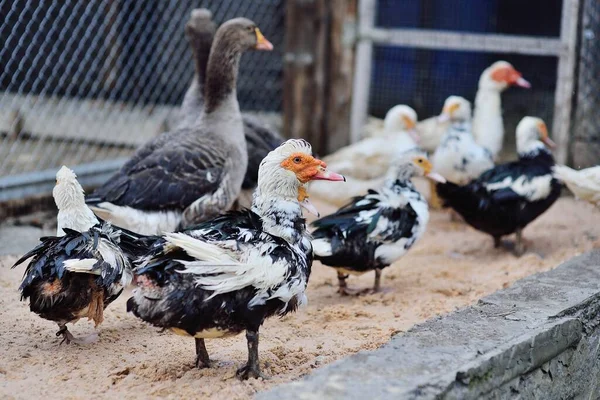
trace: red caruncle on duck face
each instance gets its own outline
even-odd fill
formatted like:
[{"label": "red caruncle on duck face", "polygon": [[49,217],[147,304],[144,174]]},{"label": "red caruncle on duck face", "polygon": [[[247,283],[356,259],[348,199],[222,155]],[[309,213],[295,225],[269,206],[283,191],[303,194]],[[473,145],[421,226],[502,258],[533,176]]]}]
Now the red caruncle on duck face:
[{"label": "red caruncle on duck face", "polygon": [[292,154],[280,163],[281,167],[294,173],[299,181],[303,184],[313,180],[345,181],[344,176],[326,170],[327,164],[323,161],[315,158],[303,152],[297,152]]}]

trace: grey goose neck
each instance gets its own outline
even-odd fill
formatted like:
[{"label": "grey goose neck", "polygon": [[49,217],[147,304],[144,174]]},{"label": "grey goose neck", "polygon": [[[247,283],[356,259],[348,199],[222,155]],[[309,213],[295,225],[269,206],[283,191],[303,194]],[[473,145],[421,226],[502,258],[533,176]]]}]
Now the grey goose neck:
[{"label": "grey goose neck", "polygon": [[181,107],[184,118],[197,118],[203,110],[204,104],[204,89],[206,77],[207,65],[216,29],[216,25],[211,19],[211,13],[207,10],[194,10],[190,19],[186,25],[185,30],[186,37],[189,43],[192,52],[195,70],[192,82],[186,93]]},{"label": "grey goose neck", "polygon": [[206,73],[207,73],[205,85],[205,101],[204,110],[206,114],[210,114],[225,104],[233,106],[231,100],[234,100],[235,106],[239,114],[239,106],[237,102],[236,91],[237,78],[240,60],[242,53],[246,50],[241,43],[236,40],[236,36],[227,30],[223,31],[219,30],[216,36],[211,49]]}]

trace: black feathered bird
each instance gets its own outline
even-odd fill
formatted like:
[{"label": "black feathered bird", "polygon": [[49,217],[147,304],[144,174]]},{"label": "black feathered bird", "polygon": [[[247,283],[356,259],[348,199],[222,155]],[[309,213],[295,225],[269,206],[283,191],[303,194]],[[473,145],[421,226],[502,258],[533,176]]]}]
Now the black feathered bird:
[{"label": "black feathered bird", "polygon": [[152,246],[148,254],[139,260],[135,271],[138,287],[127,303],[128,309],[138,317],[156,326],[196,338],[196,365],[200,368],[209,366],[210,362],[204,339],[225,337],[238,334],[245,330],[248,344],[248,363],[237,371],[242,379],[261,376],[258,360],[258,330],[266,318],[275,315],[283,315],[293,310],[305,301],[305,292],[312,262],[312,250],[299,202],[302,185],[314,179],[343,180],[341,176],[325,171],[323,162],[312,157],[310,145],[303,140],[289,140],[271,152],[262,162],[252,210],[232,212],[178,233],[169,233]]},{"label": "black feathered bird", "polygon": [[424,233],[429,217],[427,202],[415,188],[410,179],[415,176],[425,176],[441,182],[446,181],[440,176],[431,172],[431,163],[423,156],[410,155],[391,165],[383,187],[377,191],[371,189],[367,195],[356,197],[348,204],[329,216],[316,220],[311,224],[316,228],[312,233],[315,258],[325,265],[335,268],[338,273],[339,288],[338,292],[343,295],[350,294],[346,282],[348,274],[360,274],[374,270],[376,275],[373,291],[379,291],[381,271],[404,255]]},{"label": "black feathered bird", "polygon": [[522,238],[522,230],[551,206],[560,197],[561,185],[553,175],[554,159],[543,143],[554,148],[554,144],[548,136],[546,125],[541,119],[533,117],[524,117],[516,128],[518,161],[501,164],[485,172],[478,178],[464,186],[458,186],[449,182],[437,185],[437,191],[445,206],[450,207],[460,214],[469,225],[492,236],[496,247],[500,245],[502,236],[516,233],[515,253],[520,256],[525,250]]}]

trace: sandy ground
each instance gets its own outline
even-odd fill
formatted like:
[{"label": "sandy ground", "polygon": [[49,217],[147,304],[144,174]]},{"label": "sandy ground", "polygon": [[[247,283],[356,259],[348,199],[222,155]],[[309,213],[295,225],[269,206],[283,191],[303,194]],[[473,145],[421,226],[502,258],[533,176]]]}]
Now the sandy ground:
[{"label": "sandy ground", "polygon": [[[492,249],[492,240],[460,223],[451,222],[447,213],[434,212],[426,236],[403,259],[384,271],[384,293],[361,297],[341,298],[335,292],[335,272],[315,262],[308,290],[309,305],[297,314],[267,321],[261,331],[260,354],[263,370],[272,379],[241,382],[235,378],[235,371],[246,359],[246,341],[243,335],[232,338],[208,341],[207,346],[212,358],[217,361],[215,369],[199,370],[193,369],[194,341],[146,325],[124,311],[127,294],[120,297],[105,313],[106,320],[99,330],[100,341],[88,346],[60,345],[55,335],[57,326],[28,312],[28,305],[19,301],[17,290],[22,271],[8,269],[15,257],[3,256],[0,277],[0,398],[112,398],[186,398],[243,399],[277,384],[299,378],[317,368],[352,353],[377,348],[393,335],[429,318],[475,302],[479,298],[509,285],[522,277],[557,266],[560,262],[600,245],[600,212],[571,198],[561,198],[549,211],[525,230],[530,251],[520,259],[505,251]],[[81,320],[71,330],[76,337],[93,333],[93,324]],[[351,287],[369,287],[374,277],[371,273],[349,279]]]}]

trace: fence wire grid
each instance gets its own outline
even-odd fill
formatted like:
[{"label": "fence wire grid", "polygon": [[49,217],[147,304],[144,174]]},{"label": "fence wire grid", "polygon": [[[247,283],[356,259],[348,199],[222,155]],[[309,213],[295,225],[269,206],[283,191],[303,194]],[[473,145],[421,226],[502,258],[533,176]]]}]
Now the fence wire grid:
[{"label": "fence wire grid", "polygon": [[[481,73],[494,62],[500,60],[507,60],[532,83],[532,89],[509,88],[502,95],[502,104],[506,136],[505,154],[509,158],[514,152],[514,132],[519,120],[526,115],[533,115],[543,118],[551,129],[552,125],[558,62],[557,57],[510,54],[510,49],[505,53],[496,53],[425,49],[391,46],[375,45],[371,70],[371,88],[369,94],[369,114],[383,118],[388,109],[397,104],[406,104],[416,109],[419,119],[439,114],[446,98],[451,95],[460,95],[473,102]],[[451,32],[523,35],[530,37],[560,37],[562,0],[533,0],[526,2],[511,0],[474,2],[466,0],[447,1],[441,0],[408,0],[400,2],[392,0],[378,0],[377,4],[375,26],[385,28],[401,28],[428,29]]]},{"label": "fence wire grid", "polygon": [[281,108],[284,30],[284,0],[238,1],[234,0],[210,1],[155,0],[135,1],[70,0],[43,2],[28,0],[0,0],[0,63],[3,67],[0,71],[0,177],[55,168],[63,164],[72,165],[127,156],[139,145],[168,127],[169,118],[179,107],[193,74],[192,56],[184,34],[184,26],[194,8],[205,7],[213,11],[213,19],[219,24],[231,18],[242,16],[252,19],[275,46],[274,52],[254,52],[244,55],[239,75],[238,96],[242,109],[279,112]]}]

